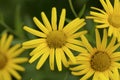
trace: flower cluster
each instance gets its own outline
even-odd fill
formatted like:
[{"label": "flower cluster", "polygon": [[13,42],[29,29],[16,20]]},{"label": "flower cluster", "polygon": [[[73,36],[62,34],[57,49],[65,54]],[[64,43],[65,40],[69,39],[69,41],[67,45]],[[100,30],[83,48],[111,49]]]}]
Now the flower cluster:
[{"label": "flower cluster", "polygon": [[[40,57],[40,59],[36,67],[38,69],[40,69],[48,57],[49,57],[49,61],[50,69],[54,71],[55,60],[59,71],[62,71],[62,64],[66,67],[70,67],[68,66],[73,65],[75,66],[70,68],[70,71],[71,69],[73,75],[78,75],[76,76],[85,75],[79,80],[85,80],[93,76],[93,80],[119,80],[119,76],[113,75],[118,72],[118,68],[120,68],[120,63],[117,61],[120,61],[120,52],[116,51],[120,45],[120,37],[119,28],[120,24],[119,19],[120,14],[119,13],[119,8],[120,4],[119,0],[115,0],[114,3],[114,8],[112,5],[109,0],[103,1],[105,0],[100,0],[100,1],[103,6],[105,10],[105,11],[102,10],[94,7],[90,7],[93,9],[99,11],[99,12],[92,11],[90,12],[91,16],[86,17],[89,19],[93,19],[95,22],[100,23],[95,27],[100,28],[104,28],[109,27],[107,33],[107,29],[103,29],[103,38],[101,39],[99,30],[95,28],[96,42],[96,47],[92,47],[92,46],[88,41],[84,34],[88,31],[77,31],[85,25],[85,19],[81,19],[77,18],[73,20],[68,24],[64,26],[65,17],[66,11],[67,10],[63,9],[62,10],[58,26],[57,25],[57,15],[56,8],[54,7],[52,8],[51,25],[49,22],[44,12],[41,13],[42,19],[44,24],[43,24],[35,17],[34,16],[33,20],[37,26],[41,31],[36,30],[31,28],[27,26],[24,26],[24,30],[34,35],[40,37],[37,39],[31,40],[23,43],[23,47],[27,49],[30,48],[36,48],[30,53],[31,59],[29,60],[30,64]],[[77,51],[80,53],[76,56],[74,56],[71,50]],[[108,36],[112,36],[111,40],[108,44]],[[115,21],[118,20],[117,22]]]},{"label": "flower cluster", "polygon": [[[58,16],[57,15],[57,11],[55,7],[52,8],[51,15],[51,23],[44,12],[41,12],[41,15],[43,23],[36,17],[33,17],[33,20],[38,29],[34,29],[28,26],[24,26],[23,29],[29,33],[30,33],[35,36],[37,36],[36,39],[29,40],[22,43],[22,49],[20,44],[17,44],[11,48],[10,45],[13,39],[13,35],[9,35],[7,39],[7,34],[5,31],[2,36],[0,40],[0,80],[12,80],[12,76],[16,78],[17,80],[21,80],[22,79],[20,75],[18,74],[17,69],[18,71],[22,71],[26,70],[22,66],[18,65],[18,64],[26,62],[28,58],[22,58],[24,57],[19,58],[18,56],[22,53],[23,53],[24,49],[29,49],[33,48],[29,55],[30,55],[30,59],[28,61],[31,64],[36,61],[38,61],[36,67],[37,70],[41,69],[41,68],[48,59],[49,62],[50,70],[54,71],[56,66],[57,66],[58,71],[62,71],[63,67],[68,68],[71,72],[72,75],[77,76],[83,76],[79,79],[82,80],[87,80],[90,78],[93,80],[120,80],[120,75],[119,71],[120,65],[120,52],[119,50],[120,44],[120,1],[118,0],[114,0],[114,4],[115,5],[111,4],[110,0],[100,0],[100,2],[103,6],[104,10],[94,7],[91,7],[92,11],[90,11],[90,15],[85,18],[87,19],[91,19],[96,23],[95,34],[95,44],[90,43],[89,40],[86,35],[90,32],[86,30],[84,30],[85,28],[86,23],[84,18],[80,18],[78,17],[72,20],[67,24],[65,23],[66,15],[66,9],[62,9],[60,16],[59,21],[57,20]],[[75,56],[74,52],[78,53]],[[99,28],[103,28],[101,29],[99,31]]]}]

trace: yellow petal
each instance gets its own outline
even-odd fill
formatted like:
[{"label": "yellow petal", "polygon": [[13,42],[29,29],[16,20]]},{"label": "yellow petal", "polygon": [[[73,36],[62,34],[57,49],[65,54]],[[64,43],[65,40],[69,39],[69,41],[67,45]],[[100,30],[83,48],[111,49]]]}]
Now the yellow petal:
[{"label": "yellow petal", "polygon": [[111,65],[113,67],[120,68],[120,63],[116,62],[112,62]]},{"label": "yellow petal", "polygon": [[95,72],[94,77],[93,75],[93,80],[99,80],[98,76],[98,72]]},{"label": "yellow petal", "polygon": [[71,35],[70,34],[70,38],[77,38],[81,36],[82,35],[86,34],[88,32],[85,30],[83,31],[82,31],[75,33]]},{"label": "yellow petal", "polygon": [[106,3],[109,9],[110,13],[114,12],[113,11],[113,7],[110,1],[108,0],[106,0]]},{"label": "yellow petal", "polygon": [[64,9],[63,8],[60,16],[60,20],[59,23],[58,30],[62,30],[64,25],[66,14],[66,10]]},{"label": "yellow petal", "polygon": [[115,58],[120,57],[120,52],[115,52],[109,56],[111,56],[111,58]]},{"label": "yellow petal", "polygon": [[91,45],[89,43],[85,36],[82,35],[81,38],[84,45],[82,46],[85,46],[91,54],[92,52],[93,54],[93,49]]},{"label": "yellow petal", "polygon": [[58,50],[60,51],[62,57],[61,58],[62,62],[66,68],[67,67],[69,66],[69,65],[66,57],[62,49]]},{"label": "yellow petal", "polygon": [[114,0],[114,9],[113,13],[115,14],[119,12],[119,4],[120,6],[119,2],[120,4],[119,0]]},{"label": "yellow petal", "polygon": [[28,32],[36,36],[41,37],[46,37],[46,34],[43,33],[39,31],[26,26],[24,26],[23,29]]},{"label": "yellow petal", "polygon": [[39,44],[46,41],[46,39],[42,39],[44,38],[40,39],[35,39],[28,41],[27,41],[22,44],[23,46],[27,46],[31,45],[32,46],[36,44]]},{"label": "yellow petal", "polygon": [[34,22],[40,30],[41,30],[46,34],[50,33],[49,32],[45,26],[35,17],[33,19]]},{"label": "yellow petal", "polygon": [[21,77],[16,71],[12,69],[8,69],[9,73],[15,77],[16,79],[20,80],[21,78]]},{"label": "yellow petal", "polygon": [[71,72],[73,75],[78,76],[88,73],[89,69],[90,68],[87,68],[80,71],[76,72]]},{"label": "yellow petal", "polygon": [[12,62],[17,63],[23,63],[28,61],[28,59],[26,58],[16,58],[12,59]]},{"label": "yellow petal", "polygon": [[116,41],[116,39],[117,38],[113,37],[112,38],[105,51],[110,51],[108,50],[112,48],[110,47],[113,47]]},{"label": "yellow petal", "polygon": [[25,71],[25,68],[16,64],[10,64],[11,67],[16,70],[21,71]]},{"label": "yellow petal", "polygon": [[61,57],[62,57],[60,51],[60,49],[58,48],[56,48],[56,53],[55,51],[56,56],[56,60],[57,66],[59,71],[63,71],[62,70]]},{"label": "yellow petal", "polygon": [[102,50],[105,50],[107,43],[107,32],[105,28],[103,34],[102,45],[101,43]]},{"label": "yellow petal", "polygon": [[86,52],[86,49],[83,48],[79,46],[72,44],[68,43],[67,42],[65,46],[73,50],[80,52]]},{"label": "yellow petal", "polygon": [[97,49],[100,49],[101,47],[101,40],[99,32],[96,28],[95,30],[96,36],[96,43]]},{"label": "yellow petal", "polygon": [[67,42],[78,45],[83,45],[81,41],[79,40],[69,38],[68,40],[67,38]]},{"label": "yellow petal", "polygon": [[17,44],[15,45],[9,49],[7,54],[10,55],[12,54],[10,53],[14,53],[21,45],[22,44]]},{"label": "yellow petal", "polygon": [[86,74],[79,80],[86,80],[93,75],[95,71],[94,71],[91,69],[90,69],[87,74]]},{"label": "yellow petal", "polygon": [[7,50],[9,48],[13,39],[13,35],[9,35],[8,40],[7,38],[5,45],[4,43],[5,48],[4,46],[5,50]]},{"label": "yellow petal", "polygon": [[34,54],[30,60],[29,59],[29,63],[31,63],[35,61],[37,59],[44,54],[45,54],[45,52],[49,49],[44,48]]},{"label": "yellow petal", "polygon": [[2,80],[12,80],[12,78],[10,74],[11,73],[7,73],[9,72],[4,70],[2,74],[3,79],[0,78]]},{"label": "yellow petal", "polygon": [[99,78],[103,80],[108,80],[110,79],[103,74],[104,73],[99,73]]},{"label": "yellow petal", "polygon": [[37,70],[41,68],[48,57],[50,53],[49,52],[48,50],[47,52],[43,54],[38,63],[36,67]]},{"label": "yellow petal", "polygon": [[96,16],[96,17],[105,18],[107,16],[101,13],[90,11],[90,14]]},{"label": "yellow petal", "polygon": [[108,7],[104,0],[100,0],[101,3],[107,13],[110,14]]},{"label": "yellow petal", "polygon": [[70,30],[70,34],[73,34],[81,28],[87,23],[83,22],[82,23]]},{"label": "yellow petal", "polygon": [[49,31],[52,31],[52,28],[49,21],[44,12],[41,12],[41,16],[44,24]]},{"label": "yellow petal", "polygon": [[45,51],[40,50],[42,51],[36,53],[35,55],[30,58],[29,63],[32,63],[36,60],[41,56],[42,56],[42,53],[43,55]]},{"label": "yellow petal", "polygon": [[30,56],[31,56],[41,51],[41,49],[46,48],[47,48],[47,47],[46,43],[43,43],[41,44],[33,50],[30,54]]},{"label": "yellow petal", "polygon": [[[107,25],[108,22],[101,18],[102,19],[97,19],[97,16],[94,20],[94,22],[100,23],[100,25],[95,26],[98,28],[104,28],[108,27],[108,23]],[[107,16],[106,15],[106,17],[107,17]]]},{"label": "yellow petal", "polygon": [[114,29],[111,25],[108,30],[108,36],[112,36],[113,32],[113,28]]},{"label": "yellow petal", "polygon": [[71,30],[75,27],[79,25],[81,21],[84,21],[79,19],[79,18],[77,18],[73,20],[63,28],[63,30],[65,33],[69,33],[70,31]]},{"label": "yellow petal", "polygon": [[91,7],[91,9],[93,9],[99,11],[104,14],[105,14],[107,13],[103,10],[95,7]]},{"label": "yellow petal", "polygon": [[73,54],[68,48],[64,46],[65,47],[62,47],[63,50],[73,63],[76,63],[76,60]]},{"label": "yellow petal", "polygon": [[83,65],[79,65],[77,66],[76,66],[72,68],[70,68],[70,70],[75,71],[77,71],[82,70],[87,68],[89,66]]},{"label": "yellow petal", "polygon": [[0,43],[0,47],[3,48],[6,41],[7,35],[6,31],[4,34],[3,32]]},{"label": "yellow petal", "polygon": [[90,61],[90,59],[88,57],[84,56],[78,56],[75,58],[79,61]]},{"label": "yellow petal", "polygon": [[120,43],[117,44],[109,49],[107,52],[108,53],[113,53],[120,45]]},{"label": "yellow petal", "polygon": [[20,55],[20,53],[21,55],[24,50],[25,49],[21,48],[15,51],[15,52],[10,55],[9,56],[13,58],[14,57],[16,57]]},{"label": "yellow petal", "polygon": [[114,80],[120,80],[120,76],[117,68],[114,68],[113,71],[114,76]]},{"label": "yellow petal", "polygon": [[52,13],[51,18],[51,22],[53,30],[57,30],[57,15],[56,8],[54,7],[53,6],[52,11],[51,15]]},{"label": "yellow petal", "polygon": [[51,48],[50,51],[49,61],[50,65],[50,69],[53,70],[54,70],[54,57],[55,55],[54,48]]}]

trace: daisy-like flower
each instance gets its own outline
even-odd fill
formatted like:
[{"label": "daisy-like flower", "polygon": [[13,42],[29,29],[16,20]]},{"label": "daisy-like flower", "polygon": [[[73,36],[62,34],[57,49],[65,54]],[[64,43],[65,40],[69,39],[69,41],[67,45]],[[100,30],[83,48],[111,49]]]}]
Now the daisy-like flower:
[{"label": "daisy-like flower", "polygon": [[16,78],[17,80],[21,80],[21,77],[17,71],[24,71],[25,70],[24,67],[20,66],[19,64],[23,63],[27,61],[27,58],[19,57],[18,56],[25,50],[19,47],[22,45],[18,44],[14,45],[16,46],[10,47],[11,43],[12,39],[13,41],[13,36],[11,35],[8,36],[7,33],[3,33],[3,34],[0,40],[0,80],[12,80],[12,76]]},{"label": "daisy-like flower", "polygon": [[[101,40],[100,35],[100,34],[97,29],[95,30],[96,34],[96,47],[92,47],[88,41],[85,36],[81,36],[81,38],[83,45],[86,49],[86,52],[82,53],[80,53],[77,57],[76,55],[77,62],[77,66],[75,66],[69,69],[72,70],[71,74],[78,76],[83,75],[83,77],[79,80],[86,80],[92,76],[93,76],[92,80],[115,80],[114,76],[114,72],[116,74],[118,69],[119,67],[120,69],[120,63],[117,61],[120,61],[120,52],[118,51],[116,51],[120,45],[120,43],[116,43],[116,39],[117,38],[113,37],[112,38],[108,45],[107,44],[107,31],[105,28],[103,33],[103,37]],[[116,80],[118,76],[116,75]]]},{"label": "daisy-like flower", "polygon": [[75,38],[79,38],[79,35],[84,34],[88,31],[75,32],[77,31],[82,27],[85,25],[84,19],[81,19],[77,18],[72,21],[64,27],[64,26],[66,11],[67,10],[63,9],[62,10],[58,27],[57,26],[57,15],[56,8],[54,7],[52,8],[51,19],[51,25],[49,22],[44,12],[41,13],[42,19],[44,24],[43,24],[35,17],[34,16],[33,20],[37,26],[41,31],[36,30],[26,26],[24,26],[24,30],[25,30],[30,33],[40,38],[32,40],[23,43],[23,48],[28,48],[26,49],[32,48],[36,48],[29,54],[32,56],[29,62],[32,63],[40,57],[40,59],[36,67],[36,69],[40,69],[48,57],[49,57],[49,62],[51,71],[52,70],[54,70],[54,62],[56,59],[56,63],[59,71],[63,70],[62,69],[62,62],[65,67],[68,67],[68,57],[74,64],[76,61],[76,60],[73,54],[70,49],[81,52],[83,52],[85,49],[82,48],[77,45],[81,45],[82,44],[78,42],[80,41]]},{"label": "daisy-like flower", "polygon": [[100,28],[104,28],[108,27],[108,36],[112,36],[112,35],[116,37],[119,42],[120,40],[120,1],[118,0],[114,0],[114,7],[111,3],[110,0],[100,0],[101,3],[105,11],[102,10],[95,7],[90,7],[94,10],[97,10],[95,11],[90,11],[91,16],[87,17],[88,18],[93,19],[95,22],[100,23],[95,27]]}]

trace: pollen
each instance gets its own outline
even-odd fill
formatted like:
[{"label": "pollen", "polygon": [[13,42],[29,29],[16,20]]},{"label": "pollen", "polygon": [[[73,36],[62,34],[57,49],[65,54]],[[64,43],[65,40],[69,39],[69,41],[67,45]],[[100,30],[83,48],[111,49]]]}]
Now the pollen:
[{"label": "pollen", "polygon": [[60,48],[66,44],[66,37],[67,37],[65,33],[61,31],[54,31],[50,32],[47,36],[47,40],[46,38],[47,43],[50,48]]},{"label": "pollen", "polygon": [[0,54],[0,69],[3,69],[5,66],[7,62],[8,61],[6,56],[1,53]]},{"label": "pollen", "polygon": [[113,27],[120,28],[120,14],[112,14],[114,15],[110,15],[108,19],[109,24],[113,26]]},{"label": "pollen", "polygon": [[111,63],[111,60],[109,56],[106,52],[101,52],[99,51],[95,53],[91,58],[91,66],[93,70],[94,68],[94,70],[102,72],[106,70],[110,67]]}]

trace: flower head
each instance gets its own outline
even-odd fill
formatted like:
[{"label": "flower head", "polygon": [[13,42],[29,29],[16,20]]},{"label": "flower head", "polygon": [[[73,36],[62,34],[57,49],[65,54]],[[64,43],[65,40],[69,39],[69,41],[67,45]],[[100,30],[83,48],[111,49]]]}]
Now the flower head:
[{"label": "flower head", "polygon": [[24,71],[25,69],[21,66],[17,64],[23,63],[27,61],[27,58],[25,58],[19,57],[21,58],[17,57],[25,50],[21,48],[20,49],[20,44],[16,44],[15,46],[11,47],[10,47],[12,39],[13,41],[13,37],[14,36],[10,35],[8,37],[7,39],[7,33],[3,33],[3,34],[0,40],[0,80],[12,80],[12,77],[11,76],[15,77],[17,80],[19,79],[20,80],[21,78],[22,77],[18,74],[17,70],[20,71]]},{"label": "flower head", "polygon": [[[85,36],[81,36],[81,38],[83,45],[86,48],[86,52],[82,53],[80,53],[77,57],[76,55],[77,62],[77,66],[70,68],[71,71],[72,69],[72,74],[75,75],[85,75],[79,80],[86,80],[90,77],[93,76],[93,79],[91,80],[114,80],[114,73],[116,74],[118,70],[119,67],[120,69],[120,63],[117,61],[120,61],[120,52],[118,51],[116,51],[120,45],[120,43],[116,43],[116,39],[117,38],[113,37],[112,38],[108,45],[107,44],[107,31],[105,28],[103,33],[103,37],[101,40],[100,35],[100,34],[97,29],[95,30],[96,34],[96,47],[92,47],[88,41]],[[116,77],[120,77],[118,76],[116,75]]]},{"label": "flower head", "polygon": [[[87,18],[94,19],[95,22],[100,23],[95,27],[100,28],[104,28],[108,27],[108,36],[112,36],[111,35],[115,36],[118,40],[119,42],[120,40],[120,19],[119,21],[120,15],[120,3],[119,5],[120,1],[118,0],[114,0],[114,7],[111,3],[110,0],[100,0],[101,3],[105,11],[102,10],[95,7],[90,7],[94,10],[96,10],[96,11],[92,11],[90,12],[91,16]],[[99,12],[96,12],[97,10]]]},{"label": "flower head", "polygon": [[37,59],[40,57],[40,59],[36,67],[38,69],[40,69],[48,57],[49,57],[50,69],[53,70],[54,70],[54,65],[55,59],[59,71],[63,70],[62,69],[62,62],[65,67],[68,67],[68,58],[72,60],[71,61],[75,63],[76,61],[76,60],[73,54],[70,49],[77,51],[82,52],[85,50],[77,45],[81,45],[80,41],[75,38],[78,38],[81,34],[85,34],[86,32],[87,31],[75,32],[77,31],[82,27],[85,25],[84,19],[81,19],[77,18],[72,21],[64,27],[64,25],[66,12],[65,8],[64,10],[63,8],[60,16],[60,20],[57,28],[57,15],[56,8],[54,7],[52,8],[51,19],[51,25],[47,18],[44,12],[41,13],[42,19],[44,24],[43,24],[35,17],[34,16],[33,20],[37,26],[41,31],[36,30],[26,26],[24,26],[24,30],[25,30],[30,33],[34,35],[40,37],[37,39],[31,40],[23,43],[23,47],[28,49],[31,48],[36,48],[29,54],[32,56],[29,62],[32,63]]}]

